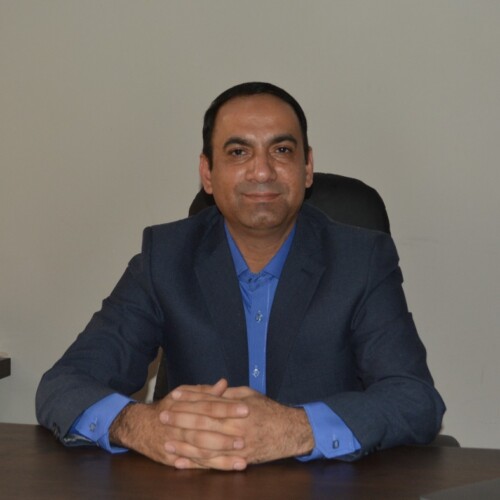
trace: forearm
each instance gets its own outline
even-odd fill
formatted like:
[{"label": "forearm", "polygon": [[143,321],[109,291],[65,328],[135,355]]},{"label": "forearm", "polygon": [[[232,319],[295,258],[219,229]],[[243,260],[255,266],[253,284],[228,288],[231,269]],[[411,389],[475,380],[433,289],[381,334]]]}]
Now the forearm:
[{"label": "forearm", "polygon": [[423,444],[432,440],[439,431],[445,407],[439,395],[432,386],[421,381],[409,380],[402,378],[396,378],[374,384],[364,391],[360,392],[343,392],[325,399],[326,403],[340,416],[352,431],[360,442],[362,454],[403,444]]},{"label": "forearm", "polygon": [[91,406],[114,392],[111,388],[107,387],[90,377],[77,374],[74,370],[55,366],[43,376],[36,393],[36,413],[38,422],[53,432],[57,438],[62,440],[78,417]]},{"label": "forearm", "polygon": [[[151,449],[152,442],[157,440],[153,430],[157,425],[158,414],[153,405],[140,403],[126,405],[112,423],[109,429],[109,440],[112,444],[126,448],[132,449],[140,453],[146,454],[146,450]],[[163,461],[157,457],[156,461]]]},{"label": "forearm", "polygon": [[[281,438],[274,440],[273,447],[277,455],[269,459],[273,460],[281,458],[302,456],[310,454],[315,445],[314,435],[308,418],[304,409],[300,408],[296,408],[284,407],[285,409],[281,415],[276,415],[279,422],[279,426],[283,430],[280,432]],[[261,461],[257,456],[256,463]]]}]

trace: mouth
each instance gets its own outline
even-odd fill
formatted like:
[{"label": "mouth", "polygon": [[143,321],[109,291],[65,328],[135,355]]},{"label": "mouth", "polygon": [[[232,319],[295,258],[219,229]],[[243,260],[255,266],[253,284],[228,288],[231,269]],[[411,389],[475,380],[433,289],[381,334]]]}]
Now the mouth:
[{"label": "mouth", "polygon": [[251,192],[247,193],[243,193],[243,196],[249,200],[255,202],[268,202],[273,201],[279,197],[281,193],[275,192]]}]

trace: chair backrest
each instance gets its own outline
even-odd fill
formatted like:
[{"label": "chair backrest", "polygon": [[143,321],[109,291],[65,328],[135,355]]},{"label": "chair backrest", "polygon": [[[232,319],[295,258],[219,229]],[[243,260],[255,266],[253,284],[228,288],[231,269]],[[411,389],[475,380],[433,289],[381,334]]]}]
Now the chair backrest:
[{"label": "chair backrest", "polygon": [[[377,230],[390,233],[390,225],[384,202],[376,190],[357,179],[329,173],[314,173],[314,181],[312,187],[306,190],[305,202],[319,208],[331,218],[339,222],[364,228]],[[193,215],[205,208],[214,204],[213,196],[207,194],[202,188],[194,199],[189,209],[189,215]]]},{"label": "chair backrest", "polygon": [[[307,190],[305,202],[319,208],[331,218],[339,222],[356,226],[390,233],[389,221],[384,202],[376,190],[356,179],[329,173],[314,173],[314,181],[312,187]],[[166,363],[165,357],[163,354],[158,370],[153,399],[158,400],[167,395],[168,391]],[[202,210],[215,203],[213,197],[201,189],[195,197],[189,209],[189,216],[194,215]]]}]

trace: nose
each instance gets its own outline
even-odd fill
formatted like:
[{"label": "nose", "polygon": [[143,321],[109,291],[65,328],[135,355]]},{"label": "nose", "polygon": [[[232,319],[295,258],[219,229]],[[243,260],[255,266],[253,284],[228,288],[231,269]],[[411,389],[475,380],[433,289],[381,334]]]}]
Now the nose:
[{"label": "nose", "polygon": [[276,180],[276,171],[274,167],[271,159],[266,152],[260,152],[255,154],[254,160],[248,172],[248,179],[260,183],[265,183]]}]

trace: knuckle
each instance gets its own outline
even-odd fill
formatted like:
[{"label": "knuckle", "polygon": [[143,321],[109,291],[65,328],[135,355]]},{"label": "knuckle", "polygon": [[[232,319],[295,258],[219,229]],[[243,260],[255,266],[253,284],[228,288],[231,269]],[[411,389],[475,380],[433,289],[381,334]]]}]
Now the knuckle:
[{"label": "knuckle", "polygon": [[220,449],[219,443],[215,440],[211,434],[204,432],[198,432],[193,434],[192,439],[192,444],[199,449],[204,451],[206,454],[211,456],[212,452],[212,448]]},{"label": "knuckle", "polygon": [[197,429],[204,429],[208,427],[206,426],[209,426],[210,419],[202,415],[196,415],[194,418],[194,424]]},{"label": "knuckle", "polygon": [[202,448],[200,449],[199,450],[199,455],[201,459],[207,460],[211,458],[212,458],[213,454],[210,450]]},{"label": "knuckle", "polygon": [[210,415],[218,415],[219,410],[219,406],[218,403],[211,401],[206,403],[207,405],[207,409]]}]

